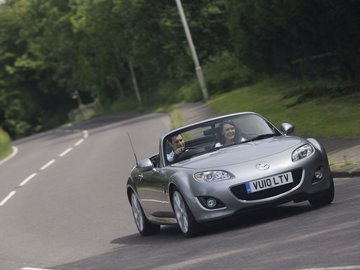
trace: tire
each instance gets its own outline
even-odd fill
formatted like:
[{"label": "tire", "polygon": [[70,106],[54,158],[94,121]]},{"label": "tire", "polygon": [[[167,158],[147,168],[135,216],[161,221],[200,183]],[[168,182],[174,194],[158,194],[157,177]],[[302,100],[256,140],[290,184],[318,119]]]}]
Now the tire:
[{"label": "tire", "polygon": [[160,232],[160,225],[156,224],[152,224],[146,217],[144,213],[140,203],[133,191],[131,197],[131,206],[134,219],[134,220],[139,232],[142,236],[146,236],[156,234]]},{"label": "tire", "polygon": [[200,225],[196,222],[183,197],[180,192],[176,189],[173,193],[172,198],[173,207],[179,227],[181,231],[184,236],[189,238],[198,235],[200,231]]},{"label": "tire", "polygon": [[335,192],[334,186],[334,182],[332,176],[330,178],[330,187],[326,191],[322,192],[314,197],[309,199],[310,204],[315,207],[319,207],[324,206],[329,204],[333,201]]}]

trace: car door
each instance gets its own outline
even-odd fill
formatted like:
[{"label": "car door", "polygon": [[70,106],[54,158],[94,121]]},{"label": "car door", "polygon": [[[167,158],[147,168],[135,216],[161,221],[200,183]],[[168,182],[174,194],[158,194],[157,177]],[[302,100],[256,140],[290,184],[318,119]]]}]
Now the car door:
[{"label": "car door", "polygon": [[168,194],[168,185],[169,181],[164,168],[155,168],[155,169],[141,173],[138,188],[138,193],[141,200],[141,203],[146,214],[150,215],[154,217],[164,218],[169,217],[173,217],[172,213],[172,209]]}]

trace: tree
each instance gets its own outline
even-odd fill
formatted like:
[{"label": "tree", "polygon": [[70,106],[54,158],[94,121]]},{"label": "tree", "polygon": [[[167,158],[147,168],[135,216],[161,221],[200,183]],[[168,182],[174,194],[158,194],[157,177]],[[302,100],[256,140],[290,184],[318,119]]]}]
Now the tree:
[{"label": "tree", "polygon": [[349,60],[349,55],[359,60],[360,35],[358,31],[358,15],[360,11],[360,1],[350,1],[335,0],[331,1],[323,0],[310,1],[256,0],[246,0],[242,1],[228,0],[227,5],[229,17],[228,23],[234,41],[237,57],[256,70],[270,74],[286,73],[290,75],[294,71],[309,75],[328,76],[332,74],[345,78],[350,76],[353,80],[359,72],[359,62],[344,61],[345,59]]}]

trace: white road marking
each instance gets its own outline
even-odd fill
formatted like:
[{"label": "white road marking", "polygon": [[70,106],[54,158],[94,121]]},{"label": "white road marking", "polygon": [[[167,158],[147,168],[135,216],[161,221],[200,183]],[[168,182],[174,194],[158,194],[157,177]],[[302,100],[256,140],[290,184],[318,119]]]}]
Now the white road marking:
[{"label": "white road marking", "polygon": [[71,147],[69,148],[60,154],[59,157],[62,157],[69,153],[72,149],[73,151],[73,147]]},{"label": "white road marking", "polygon": [[85,139],[80,139],[79,141],[75,143],[75,146],[77,146],[81,144],[84,140]]},{"label": "white road marking", "polygon": [[20,183],[19,186],[20,187],[24,186],[26,184],[33,178],[38,174],[36,173],[34,173],[32,174]]},{"label": "white road marking", "polygon": [[[20,188],[27,184],[30,180],[34,178],[39,173],[33,173],[21,182],[16,188]],[[9,200],[16,194],[15,190],[11,192],[0,202],[0,206],[2,206],[6,204],[8,200]],[[76,142],[75,145],[76,146],[80,145],[89,135],[87,134],[89,134],[87,130],[83,131],[83,138]],[[18,150],[16,147],[13,147],[13,153],[8,157],[0,162],[0,165],[11,158],[17,154]],[[42,171],[49,167],[51,165],[56,161],[56,159],[52,159],[38,170]],[[74,147],[70,147],[60,154],[59,157],[62,157],[69,153],[73,148]],[[49,269],[36,268],[32,268],[26,267],[20,269],[25,270],[47,270]],[[82,131],[80,130],[73,130],[77,132],[81,132]],[[45,134],[49,134],[53,132],[52,131],[50,131]],[[65,130],[66,133],[69,130]]]},{"label": "white road marking", "polygon": [[40,170],[44,170],[54,163],[54,162],[57,160],[53,159],[51,160],[40,168]]},{"label": "white road marking", "polygon": [[11,155],[4,159],[5,160],[0,161],[0,165],[4,163],[12,158],[17,154],[18,150],[18,148],[16,147],[12,147],[12,151]]},{"label": "white road marking", "polygon": [[11,200],[11,196],[12,198],[16,193],[16,191],[14,191],[10,192],[0,203],[0,206],[6,205],[5,204],[10,198]]},{"label": "white road marking", "polygon": [[21,270],[52,270],[52,269],[38,268],[29,267],[25,267],[20,269]]}]

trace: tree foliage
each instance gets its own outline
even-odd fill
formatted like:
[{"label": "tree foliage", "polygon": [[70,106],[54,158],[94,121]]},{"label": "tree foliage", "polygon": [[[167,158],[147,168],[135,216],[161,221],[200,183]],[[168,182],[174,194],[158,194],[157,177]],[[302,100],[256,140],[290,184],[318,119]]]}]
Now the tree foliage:
[{"label": "tree foliage", "polygon": [[354,0],[312,0],[296,1],[274,0],[244,0],[240,1],[229,0],[227,5],[229,14],[229,27],[234,38],[235,49],[237,57],[241,59],[247,64],[257,70],[267,73],[299,73],[307,75],[311,75],[355,79],[359,79],[359,64],[360,34],[358,30],[360,25],[360,19],[358,15],[360,10],[360,1]]},{"label": "tree foliage", "polygon": [[[174,91],[192,83],[195,79],[193,63],[175,2],[170,0],[6,0],[0,7],[0,125],[15,138],[55,126],[66,121],[68,112],[79,104],[72,98],[78,92],[84,102],[95,100],[107,107],[121,99],[125,101],[134,99],[133,80],[128,67],[133,68],[145,104],[156,102],[174,102],[179,97],[184,98],[182,94],[174,95]],[[226,91],[253,80],[253,74],[324,77],[358,80],[360,63],[359,0],[240,0],[182,0],[183,5],[199,58],[209,79],[210,94]]]}]

